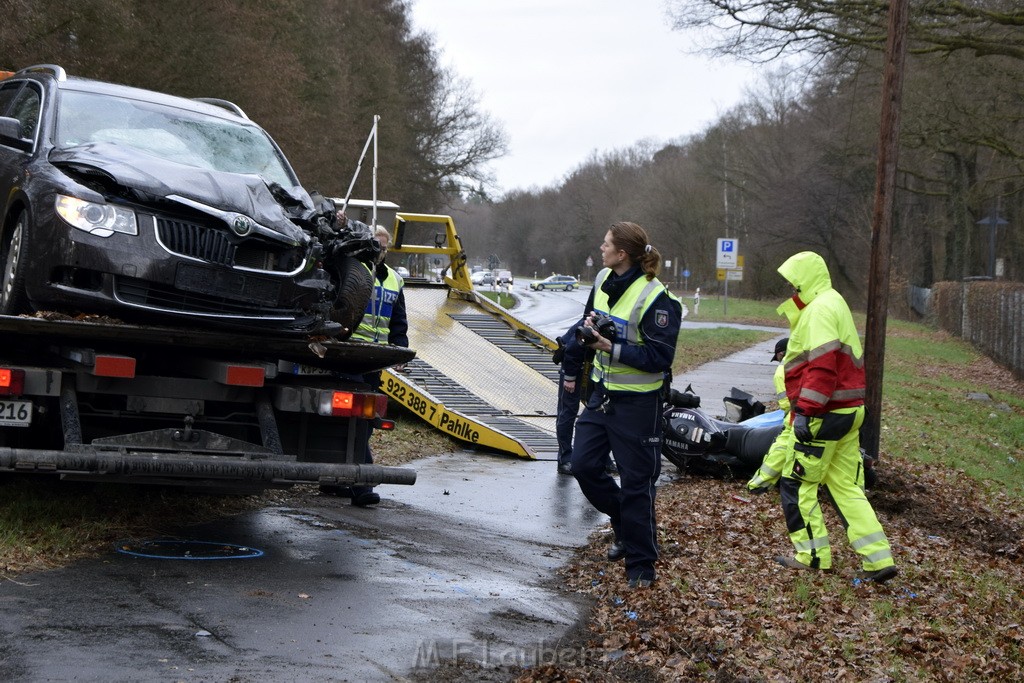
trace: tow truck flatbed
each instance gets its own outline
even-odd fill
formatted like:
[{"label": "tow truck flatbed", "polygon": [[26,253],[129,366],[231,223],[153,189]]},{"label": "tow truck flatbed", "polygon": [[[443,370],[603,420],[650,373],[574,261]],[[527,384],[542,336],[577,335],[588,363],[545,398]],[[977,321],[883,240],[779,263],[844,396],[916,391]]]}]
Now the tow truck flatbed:
[{"label": "tow truck flatbed", "polygon": [[408,362],[415,356],[415,352],[408,348],[349,341],[341,342],[324,338],[305,338],[205,329],[137,325],[128,323],[70,319],[49,319],[31,316],[0,316],[0,332],[9,348],[29,344],[37,345],[54,344],[101,345],[110,352],[131,353],[146,350],[188,349],[197,353],[213,353],[249,357],[257,356],[277,359],[322,369],[356,375]]},{"label": "tow truck flatbed", "polygon": [[386,417],[386,398],[362,380],[364,374],[413,359],[415,352],[401,347],[226,330],[137,325],[106,318],[71,318],[56,313],[30,316],[0,316],[0,334],[5,342],[0,350],[0,473],[49,474],[66,479],[189,486],[219,490],[252,491],[301,483],[340,486],[415,483],[415,471],[361,463],[372,426],[394,426]]}]

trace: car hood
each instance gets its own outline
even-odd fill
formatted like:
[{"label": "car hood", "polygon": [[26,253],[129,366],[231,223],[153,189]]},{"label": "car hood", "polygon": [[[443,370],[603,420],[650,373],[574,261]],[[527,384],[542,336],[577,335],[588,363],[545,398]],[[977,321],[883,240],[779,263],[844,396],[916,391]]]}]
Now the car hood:
[{"label": "car hood", "polygon": [[199,168],[159,158],[127,146],[103,142],[96,142],[78,146],[54,149],[49,156],[49,163],[73,175],[98,172],[124,187],[158,197],[179,196],[221,211],[241,213],[260,224],[298,242],[304,241],[305,233],[291,218],[305,218],[314,212],[313,200],[301,187],[289,189],[281,188],[287,195],[287,211],[264,180],[256,174],[239,174]]}]

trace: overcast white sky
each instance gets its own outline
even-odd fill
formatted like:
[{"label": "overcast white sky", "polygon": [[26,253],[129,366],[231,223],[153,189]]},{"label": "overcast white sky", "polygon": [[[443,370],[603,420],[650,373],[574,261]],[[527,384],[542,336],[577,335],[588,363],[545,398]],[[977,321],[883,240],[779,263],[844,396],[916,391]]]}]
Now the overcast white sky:
[{"label": "overcast white sky", "polygon": [[480,108],[502,124],[509,137],[509,155],[492,163],[500,190],[552,186],[595,153],[627,148],[646,138],[661,143],[699,132],[742,99],[744,86],[753,85],[754,69],[723,59],[713,61],[686,54],[690,41],[684,33],[670,31],[663,0],[413,0],[414,29],[434,34],[441,62],[469,81],[480,97]]}]

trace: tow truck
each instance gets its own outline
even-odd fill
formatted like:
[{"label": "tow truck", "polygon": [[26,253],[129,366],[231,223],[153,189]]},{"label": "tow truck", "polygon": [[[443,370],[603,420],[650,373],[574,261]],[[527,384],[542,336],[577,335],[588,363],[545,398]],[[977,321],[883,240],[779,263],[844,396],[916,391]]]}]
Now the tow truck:
[{"label": "tow truck", "polygon": [[75,480],[172,485],[221,491],[250,492],[302,483],[334,485],[414,484],[415,470],[359,463],[371,428],[394,428],[386,416],[387,397],[362,383],[361,374],[409,361],[416,355],[411,349],[328,339],[261,336],[218,330],[133,325],[98,317],[38,316],[0,316],[0,335],[5,340],[0,355],[0,473],[41,474]]},{"label": "tow truck", "polygon": [[[108,140],[108,152],[59,167],[45,166],[58,195],[66,185],[89,196],[95,209],[112,197],[119,204],[148,207],[151,222],[170,204],[175,206],[165,217],[170,233],[152,233],[159,265],[166,254],[182,261],[172,282],[147,282],[137,305],[120,309],[160,314],[166,322],[142,325],[96,314],[70,315],[63,310],[26,312],[9,297],[0,324],[0,473],[51,475],[70,480],[173,485],[245,492],[304,483],[327,485],[414,484],[415,471],[362,463],[371,428],[393,428],[386,416],[387,397],[362,382],[363,374],[410,361],[416,354],[411,349],[341,341],[362,314],[372,283],[359,265],[330,221],[312,220],[329,207],[298,195],[275,196],[272,183],[243,168],[213,173],[126,145],[133,156]],[[260,317],[254,306],[289,306],[254,292],[261,287],[274,292],[291,275],[308,278],[312,293],[334,276],[336,290],[329,323],[286,331],[252,325],[242,330],[239,320]],[[25,273],[63,272],[58,283],[80,289],[89,278],[71,274],[85,250],[72,243],[62,253],[71,269],[29,261],[27,244],[28,206],[26,187],[39,182],[37,174],[23,170],[17,200],[4,218],[4,287],[8,294],[24,285]],[[9,89],[32,94],[23,121],[5,117],[7,150],[19,161],[39,137],[22,139],[22,125],[38,126],[47,88],[67,87],[69,77],[59,65],[40,65],[23,70],[24,82]],[[231,240],[257,230],[251,217],[234,209],[249,202],[306,249],[301,257],[351,266],[310,274],[293,264],[274,271],[278,251]],[[225,108],[243,126],[247,117],[231,102],[205,99],[201,106]],[[130,100],[146,93],[111,84],[99,85]],[[240,194],[222,207],[203,204],[230,191]],[[202,199],[174,194],[172,179]],[[144,95],[153,107],[171,96],[150,92]],[[205,297],[201,306],[175,307],[195,295]],[[127,262],[117,273],[135,278],[136,264]],[[88,236],[106,240],[114,231],[89,230]],[[281,174],[289,175],[286,160],[274,153]],[[54,206],[53,196],[42,192],[39,206]],[[246,313],[233,315],[226,304],[240,304]],[[155,284],[162,299],[154,304],[148,298]],[[209,176],[207,187],[186,183]],[[253,271],[276,279],[248,279]],[[79,142],[68,146],[87,151],[94,148]],[[171,235],[174,248],[159,241]],[[315,302],[326,316],[325,300]],[[0,81],[13,74],[0,70]]]}]

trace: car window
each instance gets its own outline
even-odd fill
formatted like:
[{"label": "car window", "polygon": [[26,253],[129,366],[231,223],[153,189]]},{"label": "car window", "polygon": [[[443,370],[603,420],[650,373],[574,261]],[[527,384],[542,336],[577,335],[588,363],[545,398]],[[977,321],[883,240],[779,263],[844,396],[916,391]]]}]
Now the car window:
[{"label": "car window", "polygon": [[291,187],[297,184],[278,151],[266,134],[258,127],[166,105],[117,97],[112,95],[65,90],[62,94],[57,123],[56,145],[61,148],[95,142],[104,142],[129,146],[154,156],[199,168],[236,173],[258,174],[268,181]]},{"label": "car window", "polygon": [[5,116],[17,119],[22,123],[21,135],[23,139],[35,139],[37,127],[39,123],[40,103],[41,97],[39,92],[33,85],[23,83],[13,83],[0,91],[0,113]]},{"label": "car window", "polygon": [[0,86],[0,116],[9,116],[8,110],[15,97],[24,83],[11,81]]}]

